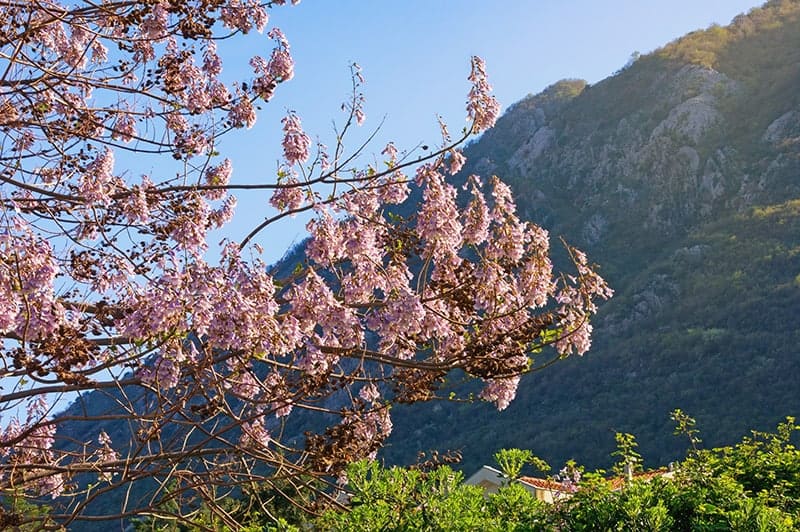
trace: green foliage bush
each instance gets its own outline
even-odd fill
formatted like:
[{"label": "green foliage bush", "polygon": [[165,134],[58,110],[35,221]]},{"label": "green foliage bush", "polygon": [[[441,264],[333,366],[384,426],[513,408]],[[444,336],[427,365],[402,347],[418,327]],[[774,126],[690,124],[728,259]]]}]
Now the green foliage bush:
[{"label": "green foliage bush", "polygon": [[[800,428],[791,417],[773,433],[754,432],[736,445],[706,450],[701,449],[693,419],[678,410],[672,416],[678,426],[676,432],[688,437],[691,445],[686,458],[676,466],[672,475],[639,476],[625,482],[621,489],[615,489],[619,481],[611,483],[600,470],[584,475],[575,494],[558,497],[553,505],[539,501],[519,483],[510,482],[495,494],[485,496],[479,488],[462,484],[462,476],[445,465],[427,473],[414,469],[394,468],[384,470],[375,461],[353,464],[348,473],[351,501],[347,510],[331,509],[313,524],[313,529],[363,531],[384,530],[589,531],[790,531],[800,526],[800,453],[792,443],[792,437]],[[618,435],[619,450],[616,455],[625,461],[637,456],[633,435]],[[530,463],[531,453],[516,450],[497,453],[500,458],[514,457],[512,468],[517,474],[521,461]]]},{"label": "green foliage bush", "polygon": [[[676,433],[690,440],[686,456],[668,475],[665,467],[656,474],[608,479],[603,469],[584,474],[573,493],[568,482],[563,482],[565,493],[556,496],[553,504],[541,501],[515,480],[526,465],[538,469],[545,465],[528,450],[502,450],[495,455],[508,481],[494,494],[486,494],[481,487],[465,484],[463,475],[445,464],[431,469],[393,467],[385,469],[375,461],[360,461],[349,466],[345,487],[327,490],[322,497],[321,483],[308,483],[309,493],[289,492],[285,488],[253,490],[240,499],[229,501],[225,510],[239,522],[237,530],[314,531],[467,531],[508,532],[564,530],[581,532],[630,531],[637,532],[700,531],[783,532],[800,528],[800,452],[792,441],[800,428],[791,416],[773,432],[754,431],[735,445],[703,450],[694,419],[677,409],[672,414]],[[288,501],[281,502],[274,497],[278,492],[295,497],[320,496],[318,501],[329,500],[328,509],[317,516],[300,514]],[[617,456],[625,463],[637,462],[636,442],[631,434],[619,434]],[[180,531],[192,530],[177,523],[153,519],[138,523],[137,530]],[[207,510],[200,508],[210,529],[231,531]],[[568,477],[583,469],[571,462],[553,481]]]}]

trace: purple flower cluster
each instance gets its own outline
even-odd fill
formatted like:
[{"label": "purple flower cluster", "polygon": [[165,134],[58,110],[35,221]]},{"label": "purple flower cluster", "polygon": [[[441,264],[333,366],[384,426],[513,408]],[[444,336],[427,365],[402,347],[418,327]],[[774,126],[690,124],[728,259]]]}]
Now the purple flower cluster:
[{"label": "purple flower cluster", "polygon": [[494,402],[499,410],[501,411],[508,407],[511,402],[515,397],[520,380],[519,376],[499,379],[489,379],[480,394],[480,399],[490,402]]},{"label": "purple flower cluster", "polygon": [[[50,410],[44,397],[37,396],[27,404],[27,418],[23,425],[16,417],[8,423],[0,435],[0,455],[10,466],[10,478],[0,477],[0,482],[7,482],[15,486],[32,490],[40,496],[49,496],[54,499],[60,496],[65,489],[65,479],[61,473],[54,472],[53,465],[55,454],[52,449],[55,440],[56,426],[45,421]],[[14,465],[21,466],[18,472]]]},{"label": "purple flower cluster", "polygon": [[220,14],[220,18],[224,25],[229,28],[241,31],[246,34],[254,28],[259,32],[263,32],[268,22],[269,18],[266,10],[259,0],[228,0],[226,6],[221,9]]},{"label": "purple flower cluster", "polygon": [[0,229],[0,334],[11,333],[23,339],[42,339],[54,333],[65,320],[64,308],[56,296],[54,285],[55,280],[60,271],[53,249],[49,242],[36,236],[30,226],[17,216],[11,219],[10,228]]},{"label": "purple flower cluster", "polygon": [[294,210],[298,208],[303,204],[305,197],[304,193],[294,171],[290,169],[283,169],[279,172],[281,181],[279,181],[280,187],[275,190],[270,198],[269,203],[278,210],[282,212]]},{"label": "purple flower cluster", "polygon": [[500,105],[494,97],[490,95],[492,88],[488,82],[483,59],[477,56],[473,56],[471,61],[472,69],[468,78],[473,84],[468,96],[467,106],[468,118],[472,123],[472,132],[477,134],[494,126],[500,111]]},{"label": "purple flower cluster", "polygon": [[264,427],[262,418],[258,417],[252,421],[243,423],[242,426],[242,434],[239,443],[242,447],[260,452],[267,448],[272,440],[270,432]]},{"label": "purple flower cluster", "polygon": [[307,161],[309,157],[309,149],[311,142],[311,138],[302,130],[300,118],[294,112],[290,112],[286,117],[282,119],[284,135],[282,144],[286,163],[291,166]]},{"label": "purple flower cluster", "polygon": [[112,150],[106,147],[87,167],[86,170],[80,180],[79,189],[81,195],[87,202],[107,205],[112,202],[110,196],[120,185],[120,180],[113,175],[114,161],[114,156]]},{"label": "purple flower cluster", "polygon": [[230,159],[225,158],[223,162],[218,165],[209,167],[205,173],[205,183],[210,186],[221,188],[207,189],[202,193],[209,199],[214,200],[222,199],[227,193],[223,187],[229,183],[232,172],[232,165]]}]

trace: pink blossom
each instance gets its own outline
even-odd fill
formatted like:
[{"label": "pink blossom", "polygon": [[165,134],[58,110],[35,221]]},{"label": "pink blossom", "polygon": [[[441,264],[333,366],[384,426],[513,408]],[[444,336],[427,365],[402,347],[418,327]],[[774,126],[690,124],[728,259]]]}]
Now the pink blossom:
[{"label": "pink blossom", "polygon": [[490,215],[494,225],[493,230],[486,248],[487,257],[493,260],[509,260],[516,263],[521,260],[524,255],[527,238],[527,224],[519,220],[515,213],[516,209],[509,187],[495,176],[492,178],[494,205]]},{"label": "pink blossom", "polygon": [[[401,170],[395,170],[379,182],[378,187],[378,197],[381,202],[387,204],[400,204],[406,200],[410,192],[407,176]],[[381,153],[389,158],[386,164],[389,168],[393,168],[397,165],[398,159],[398,152],[394,144],[390,141]]]},{"label": "pink blossom", "polygon": [[31,26],[36,28],[34,35],[34,42],[38,42],[44,47],[52,51],[56,51],[64,47],[68,46],[68,39],[65,26],[61,21],[55,20],[51,17],[47,17],[43,11],[34,12],[33,23]]},{"label": "pink blossom", "polygon": [[406,358],[406,338],[413,337],[423,332],[422,325],[426,321],[427,313],[418,295],[413,293],[406,289],[401,293],[384,301],[383,305],[371,312],[368,318],[367,325],[380,336],[380,348],[385,351],[401,358]]},{"label": "pink blossom", "polygon": [[261,416],[252,421],[243,423],[242,426],[242,434],[239,442],[242,447],[260,451],[267,448],[272,439],[269,431],[265,428]]},{"label": "pink blossom", "polygon": [[284,135],[283,143],[282,142],[286,163],[290,166],[307,161],[309,157],[309,148],[311,140],[302,129],[300,119],[294,112],[290,112],[286,117],[282,119]]},{"label": "pink blossom", "polygon": [[392,167],[397,160],[398,151],[393,142],[389,142],[386,146],[381,153],[389,158],[389,166]]},{"label": "pink blossom", "polygon": [[[16,417],[7,425],[0,436],[0,443],[15,441],[14,445],[6,444],[1,445],[3,456],[11,456],[11,460],[29,466],[42,466],[41,469],[35,467],[30,469],[22,483],[24,488],[35,492],[40,496],[47,495],[55,499],[62,494],[65,488],[65,480],[62,474],[53,472],[51,468],[55,458],[52,448],[55,441],[56,426],[51,423],[45,423],[49,410],[48,404],[43,396],[39,396],[29,402],[26,409],[27,417],[23,426]],[[22,440],[18,439],[25,434]]]},{"label": "pink blossom", "polygon": [[217,53],[216,43],[212,40],[208,40],[204,51],[202,68],[206,75],[210,77],[217,77],[222,71],[222,63],[221,59]]},{"label": "pink blossom", "polygon": [[300,321],[302,330],[312,339],[312,331],[319,326],[328,344],[337,347],[355,347],[362,344],[364,332],[363,328],[354,309],[345,306],[336,299],[329,286],[312,269],[303,281],[292,288],[290,298],[292,314]]},{"label": "pink blossom", "polygon": [[365,401],[372,403],[377,401],[381,396],[377,387],[373,383],[369,383],[363,386],[359,392],[359,397]]},{"label": "pink blossom", "polygon": [[407,176],[398,170],[390,174],[377,184],[377,197],[380,202],[387,205],[403,203],[408,197],[410,193]]},{"label": "pink blossom", "polygon": [[197,192],[184,197],[184,207],[171,221],[169,235],[181,248],[195,255],[199,255],[207,249],[206,234],[209,228],[209,218],[211,211],[206,201]]},{"label": "pink blossom", "polygon": [[362,108],[359,107],[354,110],[354,113],[356,120],[357,125],[362,126],[366,119],[366,116]]},{"label": "pink blossom", "polygon": [[[209,92],[213,105],[222,106],[230,103],[232,98],[232,97],[227,87],[222,83],[218,81],[212,81],[209,88]],[[255,119],[246,120],[239,118],[242,123],[250,122],[251,124],[255,122]]]},{"label": "pink blossom", "polygon": [[574,353],[581,355],[588,351],[591,345],[592,326],[589,322],[589,318],[597,309],[594,298],[608,299],[613,295],[613,291],[601,277],[588,266],[585,254],[574,248],[569,247],[569,251],[578,269],[579,275],[578,279],[567,278],[573,284],[568,284],[567,279],[554,297],[559,306],[559,312],[563,333],[555,345],[556,349],[563,357]]},{"label": "pink blossom", "polygon": [[89,203],[97,203],[108,205],[111,201],[110,193],[111,195],[118,185],[118,180],[113,176],[114,160],[114,156],[112,151],[107,146],[102,153],[93,161],[88,165],[80,180],[79,189],[82,198]]},{"label": "pink blossom", "polygon": [[90,40],[92,37],[92,33],[82,26],[73,24],[69,26],[72,30],[69,38],[66,43],[59,43],[58,50],[61,56],[61,60],[70,66],[74,68],[82,69],[86,67],[88,60],[88,55],[86,51],[89,47]]},{"label": "pink blossom", "polygon": [[131,188],[123,207],[124,214],[129,223],[146,222],[150,219],[150,208],[147,196],[147,191],[155,186],[147,175],[142,176],[142,181],[140,185],[136,185]]},{"label": "pink blossom", "polygon": [[177,330],[188,330],[188,325],[184,315],[186,303],[182,292],[187,283],[186,274],[164,265],[164,270],[160,278],[154,279],[136,293],[129,304],[129,313],[120,322],[118,326],[119,330],[128,337],[136,339],[144,339],[153,334],[163,334]]},{"label": "pink blossom", "polygon": [[129,113],[125,112],[121,112],[117,114],[115,122],[112,129],[112,139],[119,139],[126,143],[131,141],[136,135],[136,128],[135,121]]},{"label": "pink blossom", "polygon": [[42,476],[38,479],[38,491],[41,496],[49,496],[53,499],[60,497],[66,489],[66,485],[64,477],[61,473],[52,473],[46,470],[42,470],[36,473]]},{"label": "pink blossom", "polygon": [[[362,219],[370,219],[377,214],[380,208],[380,202],[379,197],[375,190],[371,188],[365,188],[353,190],[343,195],[341,204],[342,203],[344,210],[353,216]],[[357,223],[359,227],[367,227],[372,230],[369,224]]]},{"label": "pink blossom", "polygon": [[211,140],[209,136],[203,132],[199,128],[195,128],[183,134],[177,135],[174,143],[179,153],[190,155],[206,154],[210,152],[212,148]]},{"label": "pink blossom", "polygon": [[91,281],[92,289],[99,293],[103,293],[111,289],[120,289],[126,286],[134,276],[133,266],[130,261],[125,258],[116,256],[111,256],[97,265],[97,270]]},{"label": "pink blossom", "polygon": [[99,64],[105,63],[108,59],[108,49],[104,46],[100,40],[96,39],[91,43],[92,59],[92,63]]},{"label": "pink blossom", "polygon": [[265,59],[260,56],[255,56],[250,59],[250,64],[257,76],[253,81],[253,92],[265,101],[269,101],[274,94],[277,82],[269,71],[269,64]]},{"label": "pink blossom", "polygon": [[151,11],[141,22],[138,29],[139,34],[133,43],[134,55],[134,60],[145,62],[154,60],[156,56],[154,44],[159,43],[164,41],[168,35],[169,15],[166,1],[161,0],[156,2]]},{"label": "pink blossom", "polygon": [[507,216],[512,215],[516,212],[516,207],[510,187],[496,176],[493,176],[491,182],[493,188],[492,195],[494,199],[494,207],[492,211],[492,217],[495,222],[502,223],[506,221]]},{"label": "pink blossom", "polygon": [[159,390],[170,390],[177,386],[180,376],[180,367],[176,361],[167,356],[160,355],[156,357],[151,366],[147,366],[139,370],[138,376],[142,383]]},{"label": "pink blossom", "polygon": [[269,201],[270,204],[281,212],[291,211],[299,208],[304,203],[305,197],[304,193],[294,172],[281,172],[279,180],[280,187],[274,191]]},{"label": "pink blossom", "polygon": [[[591,348],[591,334],[593,329],[587,320],[588,316],[576,316],[565,324],[565,330],[562,337],[555,343],[556,349],[560,355],[567,356],[573,353],[580,355],[584,354]],[[579,322],[578,317],[582,318]]]},{"label": "pink blossom", "polygon": [[166,115],[166,125],[168,129],[177,134],[182,134],[186,133],[189,129],[189,124],[185,117],[181,114],[177,112],[171,112]]},{"label": "pink blossom", "polygon": [[468,118],[472,123],[472,132],[476,134],[481,132],[494,126],[500,111],[500,105],[494,97],[490,95],[492,88],[488,82],[485,70],[485,63],[479,56],[473,56],[471,62],[471,72],[468,78],[473,84],[468,96],[467,106]]},{"label": "pink blossom", "polygon": [[534,308],[543,307],[548,301],[553,294],[555,289],[555,283],[552,277],[552,263],[546,253],[531,253],[525,260],[523,267],[519,275],[522,296],[526,304],[530,307]]},{"label": "pink blossom", "polygon": [[256,400],[261,395],[262,391],[261,385],[253,375],[251,368],[245,367],[240,370],[236,373],[226,376],[225,381],[225,386],[234,394],[241,398]]},{"label": "pink blossom", "polygon": [[280,47],[285,48],[289,48],[289,44],[283,32],[277,27],[273,27],[268,33],[268,37],[274,40],[278,43]]},{"label": "pink blossom", "polygon": [[[230,159],[226,158],[218,165],[209,167],[206,171],[204,176],[206,185],[213,187],[223,187],[229,183],[232,172],[232,165]],[[223,188],[216,188],[203,191],[204,196],[211,200],[216,200],[221,199],[225,196],[227,191]]]},{"label": "pink blossom", "polygon": [[447,277],[449,271],[456,267],[461,261],[457,254],[462,244],[462,227],[458,217],[458,212],[455,200],[456,196],[456,191],[452,185],[445,183],[441,175],[436,170],[429,170],[426,174],[423,195],[423,201],[417,216],[416,232],[424,243],[423,256],[434,260],[436,264],[435,277]]},{"label": "pink blossom", "polygon": [[277,41],[278,45],[272,52],[266,71],[270,76],[272,81],[278,83],[287,81],[292,79],[294,75],[294,61],[291,56],[289,42],[281,31],[277,27],[270,29],[269,37]]},{"label": "pink blossom", "polygon": [[[219,349],[267,352],[277,355],[288,352],[297,340],[285,338],[277,321],[278,305],[274,297],[275,288],[271,277],[266,274],[264,265],[257,262],[251,265],[244,263],[232,244],[225,246],[222,266],[214,267],[198,263],[193,265],[173,282],[167,297],[178,298],[178,315],[165,321],[182,320],[189,327],[185,314],[191,314],[191,329],[206,336],[209,345]],[[146,311],[148,302],[141,311]]]},{"label": "pink blossom", "polygon": [[208,218],[210,226],[214,228],[221,228],[232,220],[234,216],[237,203],[237,198],[234,196],[227,196],[219,208],[211,211]]},{"label": "pink blossom", "polygon": [[466,244],[478,245],[486,241],[489,235],[489,225],[490,223],[489,210],[483,195],[478,189],[476,184],[473,180],[472,191],[472,199],[463,214],[463,239]]},{"label": "pink blossom", "polygon": [[212,93],[208,89],[206,85],[200,84],[193,84],[189,90],[186,93],[184,105],[189,112],[193,114],[199,114],[212,108],[214,102]]},{"label": "pink blossom", "polygon": [[278,418],[287,417],[293,409],[293,401],[287,388],[284,380],[280,373],[274,371],[267,376],[264,382],[264,388],[268,390],[270,395],[277,400],[270,402],[270,408]]},{"label": "pink blossom", "polygon": [[505,378],[489,379],[480,394],[480,398],[485,401],[494,402],[498,410],[501,411],[507,408],[515,397],[520,380],[519,376]]},{"label": "pink blossom", "polygon": [[519,306],[516,297],[516,286],[512,278],[508,277],[498,262],[487,260],[478,265],[473,275],[476,281],[475,296],[475,310],[484,310],[491,314],[504,314],[512,311]]},{"label": "pink blossom", "polygon": [[232,126],[236,128],[240,128],[244,127],[250,129],[256,122],[257,117],[252,103],[246,95],[240,94],[235,102],[230,108],[228,114],[228,119]]},{"label": "pink blossom", "polygon": [[318,217],[309,221],[306,227],[311,237],[307,243],[305,252],[309,259],[323,266],[333,266],[339,259],[343,257],[345,236],[339,222],[335,221],[327,211],[320,211]]},{"label": "pink blossom", "polygon": [[220,11],[220,19],[226,27],[247,33],[255,27],[258,32],[262,32],[266,26],[269,18],[266,9],[261,4],[260,0],[229,0],[226,7],[223,7]]},{"label": "pink blossom", "polygon": [[458,173],[463,167],[466,161],[466,159],[461,150],[457,149],[450,150],[450,159],[448,169],[448,173],[454,175]]},{"label": "pink blossom", "polygon": [[139,27],[140,39],[136,40],[161,42],[168,34],[169,14],[167,10],[167,1],[157,1],[150,14],[145,17]]},{"label": "pink blossom", "polygon": [[[579,250],[570,247],[569,250],[577,267],[582,287],[585,293],[591,296],[597,296],[603,299],[608,299],[613,296],[614,291],[609,287],[605,280],[600,277],[595,271],[588,266],[588,260],[585,254]],[[597,309],[592,306],[589,311],[593,312]]]},{"label": "pink blossom", "polygon": [[322,341],[317,338],[317,342],[307,341],[305,345],[304,353],[297,363],[298,368],[310,375],[324,375],[330,370],[331,366],[337,363],[339,359],[336,355],[329,356],[322,352],[317,343]]},{"label": "pink blossom", "polygon": [[271,99],[278,84],[292,79],[294,75],[294,62],[291,56],[289,44],[282,32],[277,28],[273,28],[269,33],[270,37],[277,41],[277,46],[273,49],[269,61],[265,61],[261,56],[255,56],[249,61],[257,76],[253,83],[253,90],[260,97],[266,101]]},{"label": "pink blossom", "polygon": [[0,332],[14,332],[29,339],[43,338],[57,330],[64,320],[64,308],[56,298],[54,288],[55,279],[60,270],[52,246],[46,241],[35,235],[25,221],[13,217],[10,224],[13,231],[0,229]]},{"label": "pink blossom", "polygon": [[98,436],[98,442],[101,446],[97,453],[98,468],[101,469],[100,479],[107,482],[111,481],[114,475],[112,471],[103,471],[103,465],[119,460],[119,455],[111,446],[112,442],[111,439],[105,431],[102,430]]}]

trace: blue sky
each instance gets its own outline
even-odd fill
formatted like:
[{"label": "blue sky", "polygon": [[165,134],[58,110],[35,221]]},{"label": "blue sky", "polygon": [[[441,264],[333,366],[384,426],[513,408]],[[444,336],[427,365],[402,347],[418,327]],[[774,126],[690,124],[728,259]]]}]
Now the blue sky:
[{"label": "blue sky", "polygon": [[[645,54],[692,30],[704,28],[713,23],[728,24],[734,16],[762,4],[754,0],[403,0],[304,0],[297,6],[272,9],[270,24],[280,27],[289,39],[296,62],[296,78],[281,86],[273,100],[265,105],[256,128],[227,137],[221,145],[223,154],[232,158],[236,182],[272,180],[280,154],[280,120],[289,108],[298,112],[308,133],[333,146],[332,121],[344,118],[339,108],[350,88],[348,64],[355,60],[364,71],[367,121],[360,135],[387,119],[371,152],[379,153],[385,140],[393,139],[399,148],[411,148],[420,143],[437,143],[436,115],[440,113],[456,133],[466,124],[464,106],[470,55],[483,56],[495,93],[504,108],[562,78],[582,78],[594,84],[622,67],[635,50]],[[241,197],[236,219],[224,232],[227,237],[238,241],[269,212],[266,194]],[[293,219],[265,232],[259,240],[271,261],[279,257],[291,243],[303,239],[305,219]],[[227,72],[234,76],[242,73],[233,64],[243,64],[255,52],[267,57],[272,46],[264,36],[251,36],[224,44]]]}]

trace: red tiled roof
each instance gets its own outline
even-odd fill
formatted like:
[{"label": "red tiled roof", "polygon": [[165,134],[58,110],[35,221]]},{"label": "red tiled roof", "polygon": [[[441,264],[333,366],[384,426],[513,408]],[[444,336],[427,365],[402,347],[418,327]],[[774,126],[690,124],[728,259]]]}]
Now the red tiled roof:
[{"label": "red tiled roof", "polygon": [[[533,477],[523,476],[518,478],[518,481],[529,485],[535,488],[540,489],[560,492],[565,491],[561,483],[548,479]],[[633,480],[650,480],[658,476],[663,476],[669,473],[668,468],[660,468],[660,469],[643,472],[634,473]],[[627,479],[623,476],[606,479],[611,483],[611,490],[618,490],[625,486]]]},{"label": "red tiled roof", "polygon": [[[660,468],[660,469],[643,472],[638,472],[633,474],[633,480],[650,480],[656,477],[664,476],[670,472],[667,468]],[[627,478],[623,476],[621,477],[614,477],[607,479],[611,484],[611,490],[619,490],[625,485]]]},{"label": "red tiled roof", "polygon": [[562,491],[562,486],[560,483],[547,479],[532,477],[523,476],[518,479],[519,481],[530,485],[538,489],[543,489],[555,491]]}]

